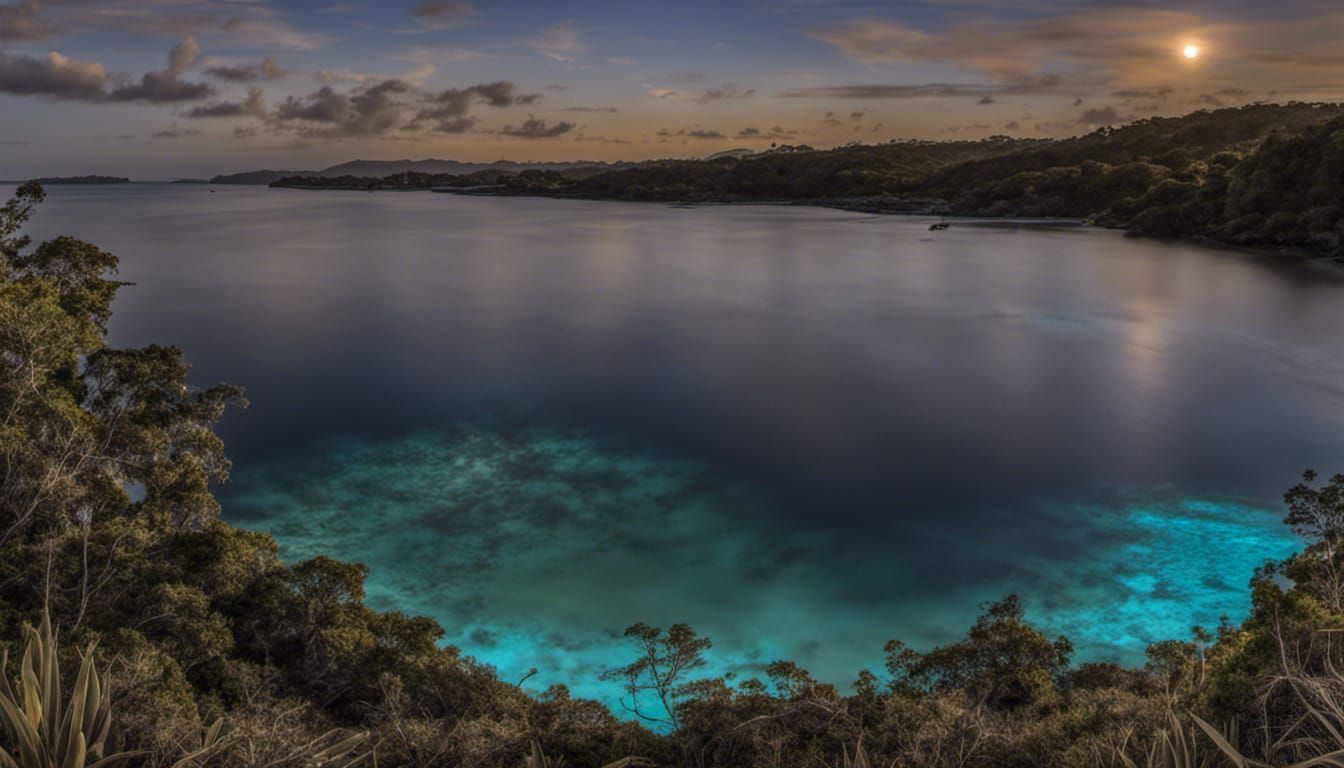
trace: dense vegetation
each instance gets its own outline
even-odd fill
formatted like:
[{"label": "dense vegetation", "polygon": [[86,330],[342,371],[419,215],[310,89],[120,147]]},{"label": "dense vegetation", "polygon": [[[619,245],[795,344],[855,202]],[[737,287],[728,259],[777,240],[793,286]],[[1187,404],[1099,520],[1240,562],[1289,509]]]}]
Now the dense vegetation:
[{"label": "dense vegetation", "polygon": [[[113,349],[103,341],[115,295],[115,256],[67,236],[34,246],[19,231],[44,193],[28,184],[0,212],[0,646],[10,658],[26,647],[17,679],[7,663],[0,678],[0,766],[83,765],[103,756],[146,765],[290,766],[345,765],[368,756],[390,766],[600,765],[633,755],[668,766],[1000,766],[1199,765],[1236,750],[1279,765],[1324,756],[1344,747],[1344,680],[1337,672],[1342,650],[1331,640],[1344,617],[1344,475],[1319,485],[1312,474],[1287,494],[1288,522],[1309,544],[1300,555],[1263,568],[1253,581],[1249,619],[1151,646],[1145,668],[1073,663],[1071,644],[1033,628],[1015,597],[992,603],[961,641],[923,651],[892,641],[883,670],[862,670],[844,690],[785,660],[771,663],[760,679],[729,679],[706,674],[702,661],[710,641],[686,626],[629,628],[630,661],[609,671],[638,720],[620,719],[597,703],[572,698],[561,685],[534,697],[440,641],[443,631],[430,619],[372,610],[363,603],[364,567],[323,558],[284,564],[272,539],[223,523],[210,486],[227,478],[229,465],[213,426],[227,408],[245,404],[236,386],[193,387],[181,352],[172,348]],[[59,629],[66,658],[59,658],[44,615]]]},{"label": "dense vegetation", "polygon": [[347,175],[335,176],[302,175],[285,177],[270,183],[270,187],[372,191],[383,190],[422,190],[440,188],[469,188],[512,189],[534,193],[541,191],[561,189],[569,183],[603,171],[588,167],[561,171],[528,169],[517,172],[485,170],[464,174],[433,174],[410,171],[397,173],[382,177],[371,177]]},{"label": "dense vegetation", "polygon": [[1180,118],[1152,118],[1062,141],[1024,140],[996,137],[980,141],[910,142],[847,146],[824,151],[788,146],[753,155],[644,163],[629,169],[589,175],[516,180],[489,194],[543,194],[601,199],[704,202],[772,201],[817,203],[873,211],[937,213],[970,216],[1056,217],[1083,219],[1145,235],[1204,238],[1244,245],[1297,248],[1337,256],[1344,254],[1344,105],[1292,103],[1197,112]]}]

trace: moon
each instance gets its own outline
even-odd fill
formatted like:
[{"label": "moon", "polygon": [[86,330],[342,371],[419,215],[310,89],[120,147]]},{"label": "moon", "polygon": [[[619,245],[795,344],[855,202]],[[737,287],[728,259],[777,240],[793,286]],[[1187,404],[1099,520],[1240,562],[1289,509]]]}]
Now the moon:
[{"label": "moon", "polygon": [[1188,59],[1196,59],[1200,54],[1200,50],[1199,46],[1192,44],[1187,44],[1183,50],[1184,57]]}]

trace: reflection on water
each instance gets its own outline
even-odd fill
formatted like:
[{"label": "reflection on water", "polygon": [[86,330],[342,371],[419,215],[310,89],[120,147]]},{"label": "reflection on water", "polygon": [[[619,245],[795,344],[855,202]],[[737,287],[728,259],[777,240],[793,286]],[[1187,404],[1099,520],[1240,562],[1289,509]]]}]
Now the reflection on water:
[{"label": "reflection on water", "polygon": [[[455,641],[516,669],[557,647],[588,643],[573,663],[592,664],[606,653],[602,633],[635,621],[693,620],[731,657],[789,655],[843,681],[891,635],[931,643],[965,627],[980,602],[1020,588],[1035,611],[1096,654],[1134,655],[1147,620],[1175,632],[1241,606],[1250,569],[1285,546],[1276,500],[1304,467],[1344,468],[1344,283],[1337,272],[1087,230],[927,229],[928,221],[799,208],[660,206],[414,194],[352,194],[182,185],[54,188],[34,234],[73,233],[122,255],[125,289],[112,328],[116,343],[173,342],[187,349],[195,380],[245,383],[254,406],[223,425],[238,472],[224,502],[232,519],[274,529],[291,554],[321,550],[372,563],[375,596],[441,617]],[[484,429],[466,449],[462,429],[477,413],[515,413],[503,434]]]}]

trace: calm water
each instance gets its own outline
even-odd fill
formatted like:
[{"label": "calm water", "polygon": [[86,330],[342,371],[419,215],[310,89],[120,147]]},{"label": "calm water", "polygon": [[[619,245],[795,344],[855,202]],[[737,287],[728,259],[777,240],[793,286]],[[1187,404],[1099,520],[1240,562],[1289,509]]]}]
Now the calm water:
[{"label": "calm water", "polygon": [[77,234],[121,255],[125,280],[112,330],[116,343],[172,342],[188,350],[196,381],[246,384],[254,406],[223,425],[237,469],[224,499],[229,520],[277,534],[289,558],[321,552],[368,563],[375,603],[438,617],[450,640],[516,678],[536,665],[536,685],[567,679],[582,694],[607,696],[596,671],[618,658],[613,634],[629,623],[687,621],[716,640],[716,665],[748,674],[773,658],[793,658],[833,682],[849,682],[895,636],[922,646],[960,634],[985,600],[1020,590],[1037,621],[1073,637],[1086,657],[1138,661],[1145,643],[1244,612],[1250,570],[1293,549],[1276,499],[1304,467],[1344,470],[1344,279],[1322,267],[1279,267],[1229,252],[1122,238],[1113,232],[973,228],[928,233],[928,221],[796,208],[660,206],[395,193],[335,193],[139,184],[133,187],[54,188],[32,231]]}]

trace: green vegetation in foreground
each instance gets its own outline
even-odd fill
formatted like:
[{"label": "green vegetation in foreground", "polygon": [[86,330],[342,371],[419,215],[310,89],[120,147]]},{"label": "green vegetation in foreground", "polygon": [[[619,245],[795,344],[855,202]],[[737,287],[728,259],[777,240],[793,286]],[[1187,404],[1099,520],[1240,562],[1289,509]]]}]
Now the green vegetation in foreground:
[{"label": "green vegetation in foreground", "polygon": [[[1344,617],[1344,475],[1319,485],[1312,473],[1287,493],[1288,523],[1308,544],[1302,553],[1263,567],[1252,581],[1249,619],[1152,645],[1144,668],[1072,663],[1072,644],[1034,629],[1015,596],[990,604],[962,640],[923,653],[892,640],[882,671],[859,670],[849,694],[788,661],[768,663],[759,678],[731,679],[706,674],[703,659],[711,641],[682,624],[664,630],[636,623],[626,631],[630,661],[611,669],[635,722],[555,686],[536,698],[454,649],[436,645],[443,631],[428,619],[369,609],[363,602],[364,567],[320,557],[285,565],[272,538],[222,523],[209,483],[226,479],[229,467],[213,425],[229,405],[242,405],[241,390],[224,385],[202,390],[187,385],[183,356],[174,348],[112,349],[103,340],[114,294],[115,256],[65,236],[34,247],[18,231],[44,193],[32,183],[0,210],[0,651],[22,658],[17,678],[5,663],[0,696],[0,764],[8,768],[110,765],[109,759],[151,766],[342,766],[364,761],[393,766],[579,766],[653,764],[675,766],[940,766],[1261,765],[1339,765],[1344,736],[1344,682],[1337,634]],[[70,643],[57,654],[55,627]]]}]

